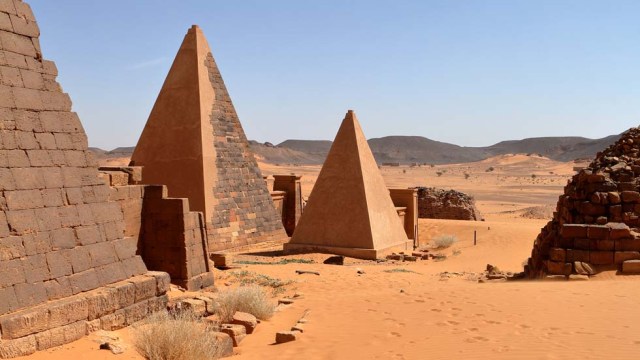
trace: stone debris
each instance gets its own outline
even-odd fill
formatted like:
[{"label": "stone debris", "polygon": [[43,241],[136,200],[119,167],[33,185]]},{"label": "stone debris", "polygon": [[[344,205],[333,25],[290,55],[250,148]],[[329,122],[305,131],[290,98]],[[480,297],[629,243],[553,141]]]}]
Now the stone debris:
[{"label": "stone debris", "polygon": [[258,321],[254,315],[248,313],[240,312],[236,312],[233,317],[231,321],[232,324],[240,325],[244,326],[246,330],[246,334],[252,334],[256,327],[258,323]]},{"label": "stone debris", "polygon": [[289,342],[297,340],[298,335],[302,333],[298,331],[281,331],[276,333],[276,338],[275,340],[276,344],[280,344]]},{"label": "stone debris", "polygon": [[446,190],[430,187],[417,187],[418,193],[418,214],[419,218],[445,219],[461,220],[484,221],[484,219],[476,207],[474,198],[464,193],[453,190]]},{"label": "stone debris", "polygon": [[228,357],[233,355],[233,351],[234,343],[232,338],[229,334],[222,332],[213,332],[212,335],[216,337],[220,355],[222,357]]},{"label": "stone debris", "polygon": [[328,258],[323,262],[324,264],[339,265],[344,265],[344,256],[340,255],[335,255],[337,256],[332,256]]},{"label": "stone debris", "polygon": [[[541,231],[535,241],[531,255],[524,269],[528,278],[540,278],[549,275],[564,275],[579,274],[592,275],[600,270],[613,269],[621,269],[628,260],[640,260],[640,157],[640,128],[632,128],[622,134],[619,140],[597,155],[588,167],[580,170],[568,183],[558,201],[553,218]],[[589,264],[590,270],[585,269],[581,264]]]},{"label": "stone debris", "polygon": [[101,344],[100,343],[99,349],[104,350],[108,350],[112,352],[112,353],[116,355],[121,354],[123,353],[125,349],[123,345],[121,344],[114,343],[110,342],[106,342]]}]

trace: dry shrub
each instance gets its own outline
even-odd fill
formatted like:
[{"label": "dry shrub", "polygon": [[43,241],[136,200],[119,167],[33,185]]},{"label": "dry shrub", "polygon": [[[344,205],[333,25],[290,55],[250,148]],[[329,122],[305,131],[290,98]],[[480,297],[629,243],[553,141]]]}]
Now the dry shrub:
[{"label": "dry shrub", "polygon": [[450,247],[452,245],[458,241],[457,237],[455,235],[443,234],[445,235],[441,235],[434,238],[433,241],[434,248],[441,249]]},{"label": "dry shrub", "polygon": [[210,329],[203,323],[193,313],[187,312],[169,313],[164,311],[153,314],[133,328],[135,349],[146,359],[151,360],[206,360],[219,358],[221,350],[218,344],[217,338]]},{"label": "dry shrub", "polygon": [[235,312],[239,311],[248,313],[253,315],[257,318],[263,320],[271,318],[275,310],[275,306],[269,299],[261,287],[256,285],[249,285],[247,286],[241,286],[235,289],[231,289],[220,293],[217,299],[218,303],[218,315],[221,321],[224,322],[231,320]]}]

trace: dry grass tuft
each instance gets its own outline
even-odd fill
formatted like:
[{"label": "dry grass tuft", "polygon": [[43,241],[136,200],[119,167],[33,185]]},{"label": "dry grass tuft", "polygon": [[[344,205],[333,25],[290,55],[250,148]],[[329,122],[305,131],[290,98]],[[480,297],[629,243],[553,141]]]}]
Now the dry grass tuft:
[{"label": "dry grass tuft", "polygon": [[219,358],[221,350],[218,344],[216,336],[212,335],[212,330],[199,320],[197,316],[189,312],[169,313],[165,311],[153,314],[133,328],[135,349],[146,359],[151,360],[206,360]]},{"label": "dry grass tuft", "polygon": [[434,248],[438,249],[442,249],[450,247],[452,245],[458,241],[458,238],[454,235],[445,234],[435,237],[433,240],[433,244]]},{"label": "dry grass tuft", "polygon": [[246,286],[242,286],[219,293],[218,300],[218,316],[222,322],[229,321],[237,311],[245,312],[253,315],[260,320],[265,320],[272,317],[275,310],[275,306],[269,299],[261,287],[256,285],[250,285]]}]

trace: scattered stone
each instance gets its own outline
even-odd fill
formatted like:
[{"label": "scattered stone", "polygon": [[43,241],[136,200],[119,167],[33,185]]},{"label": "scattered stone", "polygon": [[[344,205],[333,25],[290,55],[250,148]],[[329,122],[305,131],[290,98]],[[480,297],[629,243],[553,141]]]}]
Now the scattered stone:
[{"label": "scattered stone", "polygon": [[113,343],[109,342],[105,342],[105,343],[100,344],[99,349],[103,350],[107,350],[111,351],[114,355],[122,354],[125,350],[123,345],[121,344]]},{"label": "scattered stone", "polygon": [[404,257],[404,261],[416,262],[418,259],[418,257],[414,256],[408,256],[408,255]]},{"label": "scattered stone", "polygon": [[276,333],[276,344],[280,344],[297,340],[297,336],[301,333],[298,331],[281,331]]},{"label": "scattered stone", "polygon": [[281,298],[283,299],[279,299],[278,302],[279,305],[289,305],[294,303],[294,300],[289,298]]},{"label": "scattered stone", "polygon": [[318,275],[319,277],[320,273],[319,272],[313,271],[300,270],[296,270],[296,274],[309,274]]},{"label": "scattered stone", "polygon": [[246,337],[246,330],[245,326],[241,325],[233,324],[222,324],[220,327],[220,331],[230,336],[233,342],[233,347],[237,347],[240,342]]},{"label": "scattered stone", "polygon": [[592,266],[589,263],[577,261],[575,262],[574,263],[574,269],[576,274],[581,275],[585,275],[590,276],[595,274],[596,273]]},{"label": "scattered stone", "polygon": [[301,323],[299,322],[291,328],[291,331],[299,331],[300,333],[304,333],[304,323]]},{"label": "scattered stone", "polygon": [[335,255],[337,256],[332,256],[328,258],[323,262],[324,264],[339,265],[344,265],[344,256],[340,255]]},{"label": "scattered stone", "polygon": [[258,322],[255,316],[251,314],[243,312],[236,312],[233,317],[231,323],[244,326],[246,330],[246,334],[252,334],[258,323]]},{"label": "scattered stone", "polygon": [[387,255],[386,259],[389,260],[403,261],[404,259],[404,255],[402,254],[398,254],[392,253],[394,254]]},{"label": "scattered stone", "polygon": [[360,275],[365,274],[365,271],[360,268],[356,268],[357,275],[358,274]]}]

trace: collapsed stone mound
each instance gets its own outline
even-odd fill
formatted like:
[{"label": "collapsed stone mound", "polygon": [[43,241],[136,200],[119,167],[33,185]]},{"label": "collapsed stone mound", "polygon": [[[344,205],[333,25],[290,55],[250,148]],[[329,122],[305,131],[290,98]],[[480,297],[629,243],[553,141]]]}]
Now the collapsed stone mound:
[{"label": "collapsed stone mound", "polygon": [[559,198],[553,219],[544,227],[535,241],[531,256],[524,270],[529,278],[535,278],[547,275],[568,275],[576,272],[576,263],[584,262],[601,267],[618,267],[626,261],[640,259],[640,235],[637,231],[640,223],[640,128],[632,128],[623,134],[618,141],[602,152],[598,153],[594,161],[570,180]]},{"label": "collapsed stone mound", "polygon": [[442,219],[463,220],[469,220],[480,221],[484,220],[482,216],[476,207],[474,198],[464,193],[453,190],[447,190],[430,187],[417,187],[418,193],[418,206],[420,218]]}]

